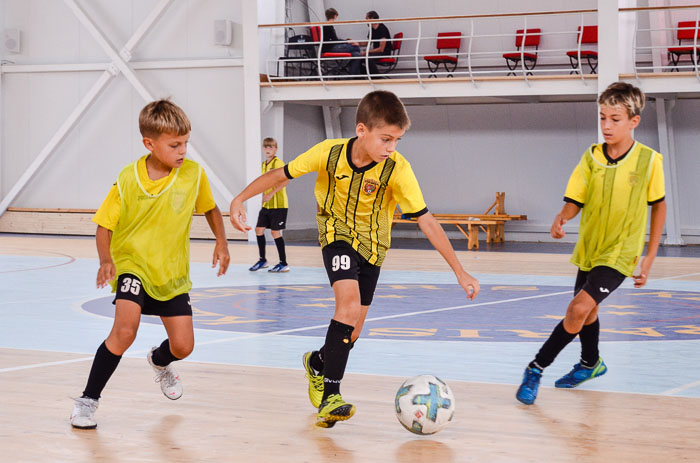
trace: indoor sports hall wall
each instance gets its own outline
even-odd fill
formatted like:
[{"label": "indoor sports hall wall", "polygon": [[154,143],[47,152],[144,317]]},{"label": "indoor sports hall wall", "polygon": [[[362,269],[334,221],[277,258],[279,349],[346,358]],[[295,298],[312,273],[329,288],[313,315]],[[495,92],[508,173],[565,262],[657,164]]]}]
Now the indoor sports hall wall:
[{"label": "indoor sports hall wall", "polygon": [[[528,215],[528,222],[509,225],[509,230],[520,232],[508,236],[522,240],[547,240],[552,218],[559,211],[568,177],[583,152],[597,137],[597,107],[592,103],[566,103],[493,104],[422,106],[409,106],[408,111],[413,124],[399,144],[398,150],[409,159],[420,181],[428,206],[433,211],[447,213],[482,213],[494,200],[496,191],[506,191],[506,210],[510,213]],[[694,122],[700,114],[700,103],[696,100],[679,100],[673,112],[682,232],[686,241],[691,242],[700,234],[700,206],[696,200],[700,195],[695,173],[700,172],[700,158],[697,154],[700,139]],[[321,110],[310,106],[287,104],[285,110],[285,159],[290,160],[323,137]],[[313,185],[294,181],[289,185],[290,207],[290,229],[315,229]],[[634,134],[638,140],[653,147],[658,147],[655,105],[651,100],[644,111],[642,122]],[[343,136],[354,136],[354,108],[344,108],[341,117]],[[576,219],[569,226],[572,240],[578,223]]]},{"label": "indoor sports hall wall", "polygon": [[[196,67],[198,61],[242,58],[241,2],[228,0],[178,0],[171,4],[133,51],[135,74],[155,97],[170,97],[185,109],[193,124],[192,142],[230,190],[240,190],[245,184],[244,153],[243,64],[220,67]],[[145,152],[138,129],[138,112],[146,103],[121,74],[111,80],[93,104],[13,203],[14,207],[39,208],[97,208],[122,167]],[[102,73],[103,69],[39,72],[34,68],[25,72],[3,72],[0,99],[3,109],[0,148],[0,193],[6,194]],[[109,63],[110,59],[62,0],[0,0],[0,28],[21,28],[22,53],[8,54],[0,47],[3,61],[20,65],[83,64],[86,69],[94,69],[93,63]],[[78,0],[79,4],[118,51],[159,2],[155,0],[112,1],[108,0]],[[214,45],[214,19],[226,19],[234,22],[232,46]],[[178,69],[142,69],[164,60],[180,63]],[[219,204],[223,198],[215,191]]]}]

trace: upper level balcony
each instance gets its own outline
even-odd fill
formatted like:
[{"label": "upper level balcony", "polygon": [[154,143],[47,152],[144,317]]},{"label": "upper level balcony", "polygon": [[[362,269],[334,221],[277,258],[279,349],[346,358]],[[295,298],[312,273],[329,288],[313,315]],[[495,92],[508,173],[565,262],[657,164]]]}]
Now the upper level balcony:
[{"label": "upper level balcony", "polygon": [[[389,19],[324,23],[269,24],[259,26],[260,45],[267,48],[267,55],[261,64],[261,97],[263,101],[320,104],[354,103],[370,90],[377,88],[389,89],[412,104],[435,103],[468,103],[530,101],[593,101],[601,88],[616,80],[624,80],[639,86],[651,98],[700,98],[699,42],[700,4],[692,6],[596,9],[565,11]],[[378,42],[367,45],[368,27],[381,22],[391,31],[391,53],[377,58],[369,52]],[[352,40],[329,41],[324,35],[329,25],[334,26],[339,37],[356,37]],[[366,46],[354,48],[348,46],[350,42]],[[343,51],[334,50],[334,45],[342,45]]]}]

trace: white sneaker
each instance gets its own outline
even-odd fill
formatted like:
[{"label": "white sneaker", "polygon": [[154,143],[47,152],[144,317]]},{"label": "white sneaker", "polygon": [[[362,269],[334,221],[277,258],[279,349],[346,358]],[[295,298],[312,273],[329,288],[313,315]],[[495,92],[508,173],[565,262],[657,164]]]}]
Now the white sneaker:
[{"label": "white sneaker", "polygon": [[75,399],[74,406],[71,416],[71,424],[74,428],[85,429],[95,429],[97,425],[94,415],[98,407],[98,400],[85,397]]},{"label": "white sneaker", "polygon": [[164,367],[154,364],[152,358],[153,353],[158,347],[156,346],[151,349],[147,356],[148,363],[151,365],[156,374],[155,381],[160,383],[161,390],[166,397],[172,400],[177,400],[183,395],[183,389],[180,378],[171,365]]}]

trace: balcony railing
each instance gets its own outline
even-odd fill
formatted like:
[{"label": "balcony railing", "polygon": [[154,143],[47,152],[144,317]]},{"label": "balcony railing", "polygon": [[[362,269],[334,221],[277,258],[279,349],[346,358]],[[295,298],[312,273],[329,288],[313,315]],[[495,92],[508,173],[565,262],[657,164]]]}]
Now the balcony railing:
[{"label": "balcony railing", "polygon": [[[389,19],[316,23],[272,24],[259,26],[261,34],[267,34],[268,54],[264,61],[262,70],[271,86],[285,82],[314,81],[324,86],[329,82],[350,80],[409,79],[423,85],[427,79],[453,77],[477,85],[479,81],[495,78],[518,79],[529,85],[529,80],[549,76],[564,76],[581,80],[585,85],[585,77],[595,72],[597,61],[597,41],[586,37],[586,29],[597,25],[597,10],[574,10],[525,13]],[[681,56],[677,63],[661,56],[675,46],[671,36],[686,28],[678,26],[678,20],[700,20],[700,4],[679,7],[620,8],[620,15],[634,15],[634,27],[627,31],[633,35],[629,61],[635,75],[651,72],[692,72],[700,78],[698,58],[698,34],[687,44],[694,52]],[[331,25],[339,29],[383,23],[396,32],[400,29],[404,37],[387,39],[395,50],[400,43],[399,53],[381,57],[397,59],[397,65],[389,72],[374,74],[370,73],[370,46],[365,47],[360,56],[326,56],[321,47],[348,42],[324,40],[322,27]],[[458,32],[449,38],[461,40],[459,49],[441,50],[440,55],[446,55],[457,61],[454,69],[429,69],[426,57],[437,55],[438,32]],[[350,60],[359,60],[365,69],[360,73],[349,74]],[[517,46],[530,44],[533,35],[537,35],[537,46]],[[317,27],[318,37],[313,41],[311,27]],[[506,62],[505,54],[520,58]],[[659,20],[669,24],[659,28]],[[665,34],[665,39],[659,39],[660,34]]]}]

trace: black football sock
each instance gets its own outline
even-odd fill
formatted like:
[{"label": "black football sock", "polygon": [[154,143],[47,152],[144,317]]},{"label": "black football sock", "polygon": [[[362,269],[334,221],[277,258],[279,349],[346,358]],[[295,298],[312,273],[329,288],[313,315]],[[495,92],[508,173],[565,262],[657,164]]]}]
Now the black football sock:
[{"label": "black football sock", "polygon": [[153,353],[152,358],[153,363],[158,366],[164,367],[175,361],[180,360],[172,354],[170,348],[169,339],[165,339],[162,343]]},{"label": "black football sock", "polygon": [[311,367],[319,374],[323,374],[324,368],[324,355],[323,357],[325,346],[324,346],[318,351],[313,351],[310,358],[309,362]]},{"label": "black football sock", "polygon": [[588,325],[584,325],[579,335],[579,337],[581,344],[581,365],[588,368],[594,367],[599,358],[599,351],[598,347],[599,341],[600,323],[597,317],[594,323]]},{"label": "black football sock", "polygon": [[264,233],[263,235],[256,235],[257,239],[257,242],[259,250],[260,259],[265,259],[265,253],[266,241]]},{"label": "black football sock", "polygon": [[286,255],[284,239],[280,236],[279,238],[275,238],[274,240],[278,251],[280,263],[284,265],[287,265],[286,259]]},{"label": "black football sock", "polygon": [[103,390],[111,376],[116,369],[122,357],[115,355],[108,350],[104,342],[98,348],[96,352],[90,372],[86,387],[81,397],[85,397],[97,400],[99,399]]},{"label": "black football sock", "polygon": [[[324,364],[324,352],[325,346],[323,346],[317,351],[313,351],[310,358],[309,362],[312,368],[319,374],[323,374]],[[350,344],[350,351],[354,346],[356,341]]]},{"label": "black football sock", "polygon": [[559,353],[576,337],[577,333],[568,333],[564,328],[562,320],[554,329],[551,335],[543,345],[536,356],[534,361],[529,364],[530,367],[535,367],[541,369],[548,367],[554,360]]},{"label": "black football sock", "polygon": [[337,321],[332,319],[329,325],[326,337],[323,356],[324,364],[324,391],[323,400],[325,401],[329,395],[340,393],[340,383],[343,377],[349,354],[351,343],[351,337],[354,327]]}]

